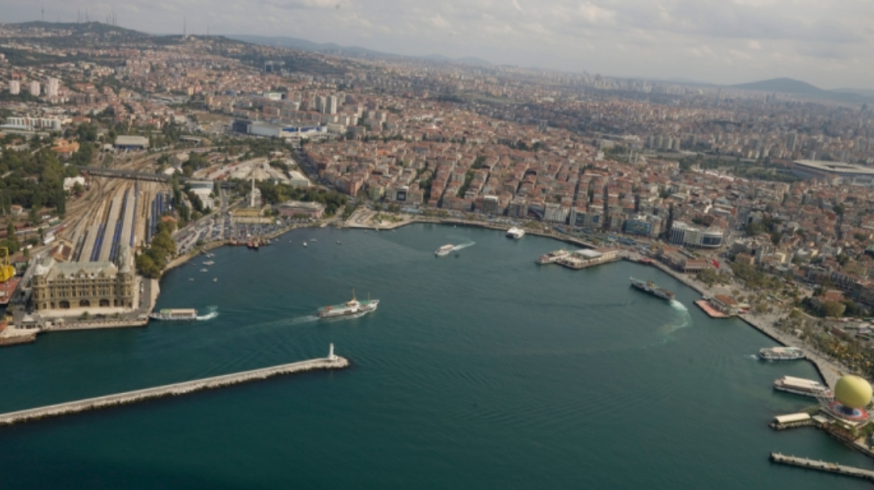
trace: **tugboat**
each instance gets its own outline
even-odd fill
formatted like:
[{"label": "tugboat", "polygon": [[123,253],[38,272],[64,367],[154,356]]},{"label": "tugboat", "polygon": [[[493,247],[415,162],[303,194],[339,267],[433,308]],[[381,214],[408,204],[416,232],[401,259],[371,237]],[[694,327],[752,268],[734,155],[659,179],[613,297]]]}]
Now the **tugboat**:
[{"label": "tugboat", "polygon": [[360,313],[368,313],[376,310],[380,300],[373,300],[369,299],[364,301],[359,302],[355,297],[353,290],[353,298],[344,304],[333,305],[322,308],[318,311],[318,318],[328,318],[354,315]]},{"label": "tugboat", "polygon": [[651,281],[644,281],[631,277],[631,286],[665,300],[672,301],[675,297],[674,293],[658,286]]}]

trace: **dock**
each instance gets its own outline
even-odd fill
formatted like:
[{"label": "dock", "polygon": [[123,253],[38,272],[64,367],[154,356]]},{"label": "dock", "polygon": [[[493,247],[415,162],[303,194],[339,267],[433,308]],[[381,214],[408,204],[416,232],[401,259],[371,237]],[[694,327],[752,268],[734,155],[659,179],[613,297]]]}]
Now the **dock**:
[{"label": "dock", "polygon": [[780,453],[771,453],[770,458],[772,462],[827,472],[840,474],[864,479],[869,481],[874,482],[874,471],[866,470],[834,463],[814,460],[792,456],[787,456]]},{"label": "dock", "polygon": [[708,300],[702,299],[694,302],[697,306],[705,312],[709,317],[718,319],[725,318],[729,317],[712,306],[710,304]]},{"label": "dock", "polygon": [[12,412],[0,414],[0,426],[5,426],[52,417],[78,413],[92,410],[136,403],[168,396],[178,396],[205,390],[229,386],[250,381],[261,380],[280,375],[317,370],[327,370],[342,369],[349,366],[349,360],[333,354],[333,344],[331,344],[328,357],[318,358],[286,364],[172,384],[139,390],[92,398]]}]

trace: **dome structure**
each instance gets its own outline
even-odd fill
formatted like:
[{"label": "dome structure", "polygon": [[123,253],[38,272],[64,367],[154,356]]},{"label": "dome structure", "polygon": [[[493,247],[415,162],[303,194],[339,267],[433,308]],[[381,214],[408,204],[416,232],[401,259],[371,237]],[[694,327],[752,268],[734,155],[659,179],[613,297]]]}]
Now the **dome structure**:
[{"label": "dome structure", "polygon": [[856,409],[860,409],[865,407],[871,402],[872,396],[872,387],[866,380],[858,376],[852,375],[846,375],[839,379],[835,386],[834,394],[837,401],[845,407]]}]

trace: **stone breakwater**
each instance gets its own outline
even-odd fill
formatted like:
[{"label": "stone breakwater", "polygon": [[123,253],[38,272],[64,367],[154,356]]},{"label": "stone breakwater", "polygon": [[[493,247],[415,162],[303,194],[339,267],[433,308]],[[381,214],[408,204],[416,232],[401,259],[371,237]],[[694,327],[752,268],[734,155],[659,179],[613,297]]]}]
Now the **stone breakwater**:
[{"label": "stone breakwater", "polygon": [[325,370],[342,369],[349,366],[349,361],[343,357],[332,356],[236,373],[178,383],[156,387],[52,405],[36,408],[0,414],[0,427],[18,423],[71,414],[92,410],[136,403],[169,396],[179,396],[203,390],[212,389],[258,380],[262,380],[275,376],[315,370]]}]

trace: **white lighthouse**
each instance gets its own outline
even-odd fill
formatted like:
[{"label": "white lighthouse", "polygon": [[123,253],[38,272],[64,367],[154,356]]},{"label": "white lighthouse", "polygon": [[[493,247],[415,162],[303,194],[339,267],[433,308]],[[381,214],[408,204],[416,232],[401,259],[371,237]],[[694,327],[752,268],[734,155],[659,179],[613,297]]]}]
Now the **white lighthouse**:
[{"label": "white lighthouse", "polygon": [[332,343],[330,343],[329,347],[329,351],[328,360],[332,360],[330,361],[336,360],[337,356],[335,356],[334,351],[334,344]]}]

